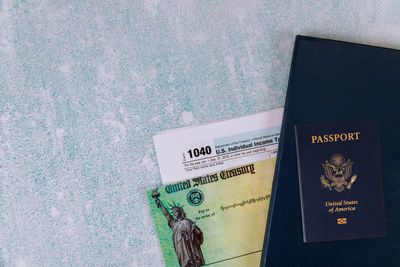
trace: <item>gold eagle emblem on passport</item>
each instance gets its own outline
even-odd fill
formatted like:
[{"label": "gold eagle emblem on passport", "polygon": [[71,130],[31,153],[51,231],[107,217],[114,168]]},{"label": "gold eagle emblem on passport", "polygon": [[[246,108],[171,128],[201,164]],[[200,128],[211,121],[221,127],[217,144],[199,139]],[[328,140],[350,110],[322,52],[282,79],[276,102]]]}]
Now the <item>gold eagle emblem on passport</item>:
[{"label": "gold eagle emblem on passport", "polygon": [[346,162],[343,155],[339,153],[336,153],[331,156],[330,163],[326,160],[322,165],[325,171],[325,175],[321,175],[320,180],[323,187],[332,190],[332,186],[338,192],[342,192],[346,188],[351,190],[352,184],[357,180],[357,175],[355,174],[351,177],[350,181],[347,181],[351,175],[352,171],[353,162],[348,158]]}]

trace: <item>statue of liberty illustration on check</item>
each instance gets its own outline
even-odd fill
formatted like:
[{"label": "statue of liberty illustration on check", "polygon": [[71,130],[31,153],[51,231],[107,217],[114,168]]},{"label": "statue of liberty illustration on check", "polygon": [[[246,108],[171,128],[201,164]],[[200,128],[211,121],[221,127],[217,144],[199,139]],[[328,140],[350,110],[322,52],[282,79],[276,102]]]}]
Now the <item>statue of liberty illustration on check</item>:
[{"label": "statue of liberty illustration on check", "polygon": [[172,216],[159,198],[160,194],[155,188],[152,193],[152,195],[157,205],[162,211],[168,221],[168,226],[173,230],[173,242],[180,266],[183,267],[196,267],[203,266],[205,263],[203,255],[200,246],[203,242],[203,234],[199,227],[191,220],[187,218],[182,206],[173,202],[173,204],[169,204],[171,210],[173,214]]}]

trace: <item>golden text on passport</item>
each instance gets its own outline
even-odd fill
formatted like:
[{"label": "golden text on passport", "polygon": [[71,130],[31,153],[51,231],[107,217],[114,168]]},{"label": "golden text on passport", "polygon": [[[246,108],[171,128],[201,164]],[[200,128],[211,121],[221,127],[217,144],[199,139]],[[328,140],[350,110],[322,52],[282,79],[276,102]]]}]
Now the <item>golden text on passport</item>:
[{"label": "golden text on passport", "polygon": [[324,206],[327,207],[328,207],[328,212],[331,213],[343,212],[352,211],[356,211],[357,208],[355,207],[360,203],[356,200],[342,200],[338,201],[326,201]]},{"label": "golden text on passport", "polygon": [[311,136],[311,143],[320,143],[337,142],[356,141],[360,140],[360,132],[349,132],[347,133],[336,133],[321,135],[315,135]]}]

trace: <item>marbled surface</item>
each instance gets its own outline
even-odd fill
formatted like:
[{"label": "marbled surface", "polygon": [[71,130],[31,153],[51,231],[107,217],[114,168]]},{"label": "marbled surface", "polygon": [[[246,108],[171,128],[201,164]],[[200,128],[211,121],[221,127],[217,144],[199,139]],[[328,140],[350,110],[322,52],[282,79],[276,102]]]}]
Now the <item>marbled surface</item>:
[{"label": "marbled surface", "polygon": [[283,106],[293,44],[296,33],[400,48],[400,1],[277,0],[273,1],[202,1],[58,0],[0,0],[0,266],[160,266],[164,264],[144,191],[159,185],[161,181],[151,135],[162,130],[256,112]]}]

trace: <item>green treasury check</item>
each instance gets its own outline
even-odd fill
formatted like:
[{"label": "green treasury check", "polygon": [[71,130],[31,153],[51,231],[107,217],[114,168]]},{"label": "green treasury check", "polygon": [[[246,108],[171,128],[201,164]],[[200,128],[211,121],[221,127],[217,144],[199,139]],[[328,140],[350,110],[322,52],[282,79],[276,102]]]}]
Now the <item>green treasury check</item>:
[{"label": "green treasury check", "polygon": [[216,266],[259,266],[262,248],[276,157],[262,161],[234,168],[172,184],[163,186],[147,192],[153,217],[157,231],[165,261],[167,266],[201,266],[205,265]]}]

